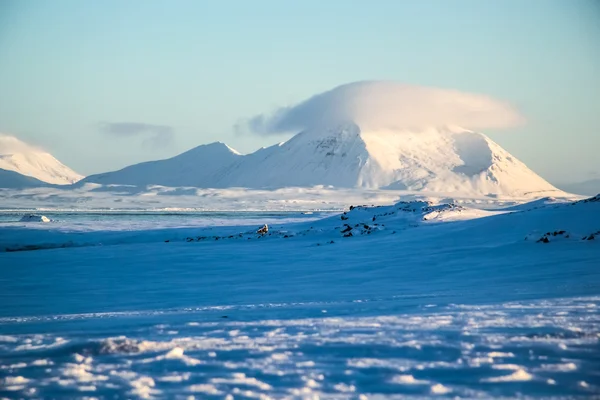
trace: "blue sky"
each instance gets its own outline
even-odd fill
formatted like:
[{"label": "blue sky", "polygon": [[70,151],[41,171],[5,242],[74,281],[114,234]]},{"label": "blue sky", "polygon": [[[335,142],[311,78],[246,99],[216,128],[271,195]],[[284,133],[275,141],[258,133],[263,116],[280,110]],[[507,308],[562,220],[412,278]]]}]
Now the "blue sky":
[{"label": "blue sky", "polygon": [[[600,173],[600,2],[594,0],[519,0],[485,1],[478,0],[302,1],[155,1],[3,0],[0,4],[0,130],[44,147],[66,164],[84,174],[116,169],[136,162],[168,157],[200,144],[220,140],[245,153],[287,138],[235,133],[234,125],[241,119],[304,100],[310,96],[348,82],[378,79],[482,93],[511,103],[528,119],[526,125],[503,132],[485,132],[541,175],[555,183],[588,179]],[[137,124],[146,130],[138,136],[121,123]],[[116,133],[106,128],[120,127]]]}]

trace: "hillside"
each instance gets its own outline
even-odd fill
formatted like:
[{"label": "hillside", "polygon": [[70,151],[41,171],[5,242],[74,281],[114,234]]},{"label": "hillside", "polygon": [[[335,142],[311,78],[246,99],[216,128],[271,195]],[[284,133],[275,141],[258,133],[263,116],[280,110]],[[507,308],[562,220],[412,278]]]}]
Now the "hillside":
[{"label": "hillside", "polygon": [[[12,136],[0,134],[0,169],[7,171],[12,171],[26,177],[30,177],[46,183],[62,185],[71,184],[78,181],[84,177],[65,166],[49,153],[28,144]],[[11,185],[17,184],[17,178],[27,184],[32,185],[34,181],[18,178],[11,174],[3,174],[0,180],[0,187],[18,187],[20,186],[9,186],[8,181],[3,181],[10,176],[11,181]]]},{"label": "hillside", "polygon": [[139,164],[115,172],[91,176],[82,181],[105,184],[184,186],[207,188],[243,187],[252,188],[310,187],[320,185],[349,188],[392,189],[473,195],[537,196],[556,195],[562,193],[536,174],[485,135],[456,127],[410,131],[379,130],[363,132],[357,124],[351,123],[331,128],[300,132],[288,141],[243,156],[224,144],[218,143],[198,147],[171,159]]}]

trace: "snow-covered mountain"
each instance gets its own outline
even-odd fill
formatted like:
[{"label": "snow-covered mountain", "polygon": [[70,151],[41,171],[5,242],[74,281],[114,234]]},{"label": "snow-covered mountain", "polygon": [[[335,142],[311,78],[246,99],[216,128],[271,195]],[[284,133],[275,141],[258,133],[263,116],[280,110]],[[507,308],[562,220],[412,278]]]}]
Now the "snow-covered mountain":
[{"label": "snow-covered mountain", "polygon": [[540,177],[486,136],[482,134],[455,127],[409,131],[382,130],[364,132],[357,124],[349,123],[329,129],[318,129],[301,132],[288,141],[243,156],[223,143],[200,146],[171,159],[139,164],[115,172],[90,176],[83,181],[106,184],[185,186],[211,188],[238,187],[258,188],[305,187],[319,185],[342,187],[382,188],[462,194],[521,196],[530,194],[536,196],[556,194],[561,192]]},{"label": "snow-covered mountain", "polygon": [[16,189],[20,189],[49,186],[49,184],[32,177],[23,175],[13,171],[8,170],[0,169],[0,188]]},{"label": "snow-covered mountain", "polygon": [[560,191],[540,177],[486,136],[475,130],[516,126],[524,119],[509,105],[486,96],[443,89],[418,87],[390,82],[366,81],[346,84],[312,97],[294,106],[281,108],[269,115],[258,115],[237,126],[261,134],[275,134],[285,132],[300,132],[287,141],[246,155],[241,155],[222,143],[201,146],[171,159],[135,165],[120,171],[87,177],[84,182],[107,184],[186,186],[205,188],[245,187],[250,188],[312,187],[319,185],[349,188],[393,189],[467,195],[533,196],[562,195]]},{"label": "snow-covered mountain", "polygon": [[[12,136],[0,134],[0,170],[9,171],[22,175],[23,179],[11,173],[2,173],[0,176],[0,187],[14,187],[33,186],[36,182],[26,177],[34,178],[42,182],[53,184],[67,185],[78,181],[84,177],[64,165],[50,154],[44,151],[34,147]],[[20,181],[24,185],[19,185]]]},{"label": "snow-covered mountain", "polygon": [[223,169],[236,161],[240,154],[223,143],[218,142],[199,146],[170,159],[145,162],[126,167],[118,171],[93,175],[83,179],[81,183],[90,182],[104,184],[114,184],[142,186],[147,185],[161,185],[175,187],[183,186],[204,187],[212,186],[215,176]]}]

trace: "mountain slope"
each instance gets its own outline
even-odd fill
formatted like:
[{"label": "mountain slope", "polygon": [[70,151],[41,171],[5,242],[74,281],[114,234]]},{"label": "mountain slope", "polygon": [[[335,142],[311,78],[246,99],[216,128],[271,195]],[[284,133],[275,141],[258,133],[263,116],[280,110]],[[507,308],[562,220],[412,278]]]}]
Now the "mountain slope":
[{"label": "mountain slope", "polygon": [[49,185],[48,183],[44,182],[32,177],[23,175],[16,172],[2,169],[0,169],[0,188],[16,189],[20,189],[36,187],[43,187]]},{"label": "mountain slope", "polygon": [[301,132],[288,141],[242,156],[221,142],[198,147],[171,159],[139,164],[111,173],[91,176],[82,181],[106,184],[189,186],[212,188],[238,187],[257,188],[306,187],[325,185],[340,187],[383,188],[442,193],[456,193],[473,195],[534,196],[561,195],[560,191],[540,177],[486,136],[482,134],[458,128],[429,129],[418,131],[403,131],[385,130],[364,132],[355,123],[347,123],[332,129],[318,129]]},{"label": "mountain slope", "polygon": [[[62,185],[71,184],[79,180],[83,177],[64,165],[50,154],[44,151],[27,144],[12,136],[0,134],[0,169],[7,171],[12,171],[27,177],[31,177],[43,182]],[[11,176],[11,181],[13,185],[17,182],[13,176]],[[8,176],[11,174],[3,174],[3,178]],[[4,185],[1,180],[0,185]],[[28,180],[20,180],[24,182]],[[27,181],[31,183],[34,181]]]},{"label": "mountain slope", "polygon": [[140,163],[122,169],[118,171],[88,176],[81,183],[87,182],[105,184],[137,185],[190,186],[202,187],[211,182],[213,176],[220,170],[241,156],[234,150],[222,143],[217,142],[206,145],[202,145],[169,159]]}]

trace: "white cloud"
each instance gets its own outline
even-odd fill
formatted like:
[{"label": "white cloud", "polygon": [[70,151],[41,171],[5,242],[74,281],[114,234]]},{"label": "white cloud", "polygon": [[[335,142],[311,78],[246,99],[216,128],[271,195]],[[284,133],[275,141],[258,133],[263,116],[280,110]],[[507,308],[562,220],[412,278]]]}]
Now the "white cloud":
[{"label": "white cloud", "polygon": [[413,129],[452,125],[474,130],[508,128],[520,125],[525,120],[511,105],[487,96],[446,89],[406,85],[387,81],[364,81],[343,85],[326,92],[314,96],[294,106],[280,108],[269,114],[258,115],[240,123],[236,127],[237,131],[266,135],[285,133],[296,133],[303,130],[330,127],[341,123],[354,122],[365,130],[388,129]]},{"label": "white cloud", "polygon": [[160,148],[170,145],[173,140],[174,130],[171,126],[132,122],[121,122],[111,123],[105,122],[99,124],[101,131],[106,134],[118,137],[124,137],[143,136],[144,138],[143,145],[147,147]]}]

